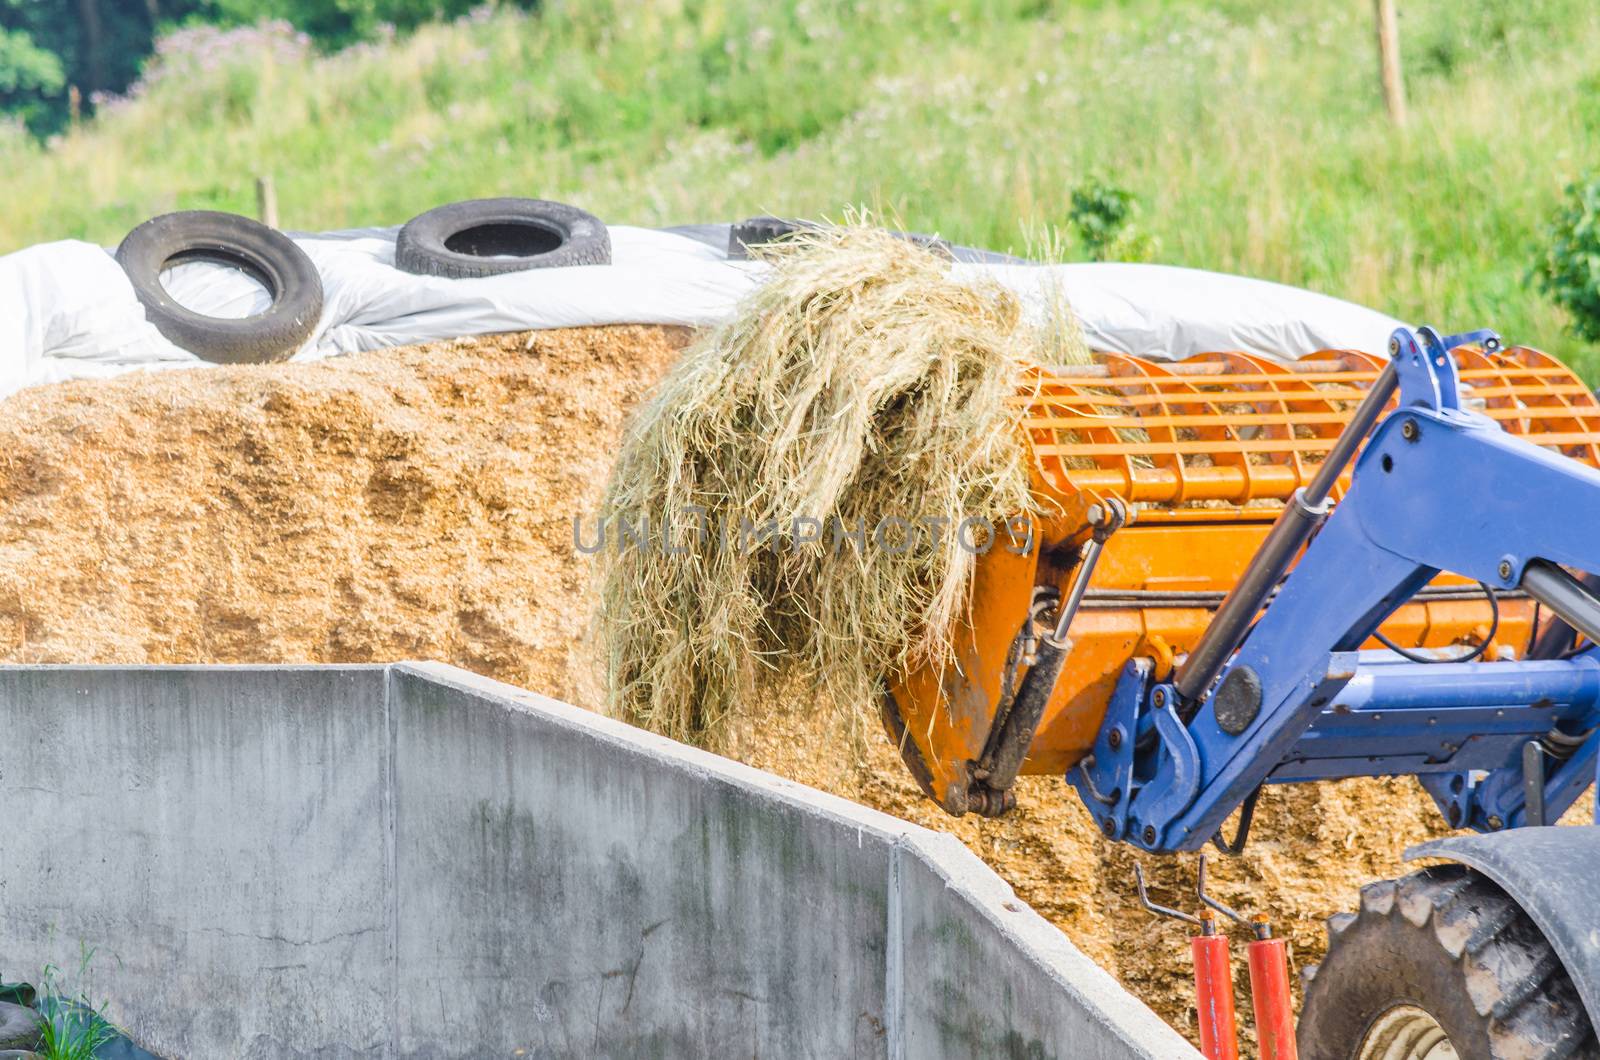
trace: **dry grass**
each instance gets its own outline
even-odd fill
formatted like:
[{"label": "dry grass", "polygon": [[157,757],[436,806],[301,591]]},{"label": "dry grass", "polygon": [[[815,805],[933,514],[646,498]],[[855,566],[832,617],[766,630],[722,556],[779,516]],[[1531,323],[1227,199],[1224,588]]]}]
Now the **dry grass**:
[{"label": "dry grass", "polygon": [[[954,531],[966,518],[999,528],[1032,506],[1016,409],[1008,404],[1028,366],[1072,348],[1071,312],[1059,304],[1028,315],[1015,297],[999,287],[952,280],[947,261],[876,229],[856,224],[810,233],[766,252],[773,274],[730,321],[693,346],[632,423],[602,507],[610,533],[599,567],[611,704],[620,717],[676,738],[716,745],[721,722],[752,699],[761,666],[815,682],[823,702],[866,705],[883,674],[916,661],[948,656],[948,633],[966,601],[975,556]],[[618,541],[618,519],[649,523],[649,545]]]}]

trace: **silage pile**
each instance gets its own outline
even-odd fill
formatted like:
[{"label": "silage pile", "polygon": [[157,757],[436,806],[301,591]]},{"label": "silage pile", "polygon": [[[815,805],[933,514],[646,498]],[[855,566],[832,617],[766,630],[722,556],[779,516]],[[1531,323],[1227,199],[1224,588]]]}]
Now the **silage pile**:
[{"label": "silage pile", "polygon": [[588,688],[588,561],[573,548],[575,516],[591,517],[628,410],[687,344],[689,331],[656,327],[614,327],[496,337],[344,357],[316,364],[204,369],[28,389],[0,403],[0,658],[12,661],[134,663],[440,659],[564,698],[595,700]]},{"label": "silage pile", "polygon": [[[573,546],[575,516],[589,539],[628,415],[677,360],[692,336],[662,327],[613,327],[485,338],[345,357],[331,362],[147,375],[29,390],[0,403],[0,658],[8,661],[153,663],[441,660],[599,710],[590,561]],[[872,726],[853,744],[804,690],[732,716],[724,749],[752,764],[959,836],[1074,941],[1177,1027],[1193,1034],[1183,928],[1152,921],[1133,901],[1130,850],[1103,842],[1072,791],[1057,778],[1021,778],[1018,811],[1001,820],[950,819],[920,795],[880,728]],[[1236,906],[1254,909],[1268,898],[1301,963],[1316,959],[1322,944],[1320,917],[1350,906],[1358,883],[1399,872],[1399,849],[1431,832],[1436,815],[1411,781],[1267,791],[1247,857],[1216,866],[1217,892]],[[1144,858],[1159,900],[1182,905],[1193,862]]]}]

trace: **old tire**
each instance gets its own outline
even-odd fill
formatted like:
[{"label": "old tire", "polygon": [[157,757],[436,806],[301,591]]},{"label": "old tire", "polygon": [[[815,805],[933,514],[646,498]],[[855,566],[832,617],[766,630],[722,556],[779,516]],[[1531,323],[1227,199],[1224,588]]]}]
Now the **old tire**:
[{"label": "old tire", "polygon": [[[134,228],[120,244],[115,256],[129,278],[150,322],[170,341],[206,361],[224,364],[262,363],[286,360],[311,336],[319,320],[323,302],[322,280],[310,258],[290,238],[247,217],[212,211],[187,211],[158,216]],[[161,282],[161,273],[169,267],[191,261],[208,261],[241,269],[265,287],[272,301],[266,312],[240,319],[211,317],[192,311],[173,300]]]},{"label": "old tire", "polygon": [[611,246],[606,226],[596,217],[569,204],[513,197],[454,202],[428,211],[409,221],[401,230],[396,245],[396,267],[413,274],[460,278],[482,277],[540,268],[610,264]]},{"label": "old tire", "polygon": [[742,260],[750,258],[749,250],[780,241],[796,232],[819,229],[821,225],[814,222],[794,221],[771,216],[759,216],[749,218],[731,225],[729,230],[728,255],[731,259]]},{"label": "old tire", "polygon": [[[748,260],[750,248],[778,242],[798,232],[819,230],[827,227],[818,222],[785,219],[771,216],[758,216],[730,225],[728,249],[729,259]],[[956,257],[955,250],[947,241],[935,236],[897,231],[891,234],[950,260]]]},{"label": "old tire", "polygon": [[1575,988],[1547,940],[1517,904],[1487,878],[1461,865],[1444,865],[1362,888],[1360,912],[1335,916],[1328,920],[1329,947],[1325,961],[1311,971],[1297,1034],[1302,1060],[1512,1060],[1594,1060],[1600,1049]]},{"label": "old tire", "polygon": [[32,1050],[40,1045],[43,1019],[35,1010],[19,1005],[0,1002],[0,1050]]}]

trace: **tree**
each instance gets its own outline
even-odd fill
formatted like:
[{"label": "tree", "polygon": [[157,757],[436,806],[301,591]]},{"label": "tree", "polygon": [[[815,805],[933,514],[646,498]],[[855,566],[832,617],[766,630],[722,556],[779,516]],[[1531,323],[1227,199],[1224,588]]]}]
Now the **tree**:
[{"label": "tree", "polygon": [[[429,21],[459,17],[487,0],[71,0],[0,0],[0,113],[20,114],[36,134],[48,135],[67,123],[71,88],[92,107],[97,93],[122,94],[136,81],[158,35],[167,28],[194,19],[238,25],[283,18],[328,49],[377,35],[383,25],[404,31]],[[537,7],[539,0],[501,0],[525,7]]]},{"label": "tree", "polygon": [[[340,47],[358,40],[372,38],[385,24],[403,32],[430,21],[460,17],[474,8],[483,6],[486,0],[215,0],[214,6],[221,20],[247,24],[269,18],[279,18],[287,21],[326,47]],[[537,6],[537,0],[516,0],[522,6]]]},{"label": "tree", "polygon": [[0,28],[0,94],[34,92],[55,93],[61,91],[65,84],[65,75],[58,55],[37,46],[25,31]]},{"label": "tree", "polygon": [[52,99],[60,96],[66,86],[66,76],[60,57],[46,48],[40,47],[29,33],[22,29],[8,28],[0,22],[0,110],[16,113],[31,123],[42,110],[47,110]]},{"label": "tree", "polygon": [[167,21],[212,12],[214,0],[144,0],[140,4],[117,0],[76,0],[71,4],[53,0],[0,0],[0,111],[20,114],[36,133],[49,134],[67,122],[69,87],[76,87],[81,97],[92,101],[96,92],[121,93],[137,79],[143,62],[152,50],[155,37]]},{"label": "tree", "polygon": [[1591,341],[1600,341],[1600,176],[1568,185],[1564,200],[1546,228],[1544,250],[1531,271],[1531,278],[1541,291],[1569,313],[1574,334]]},{"label": "tree", "polygon": [[81,78],[77,81],[78,87],[91,97],[101,89],[105,74],[103,53],[104,37],[104,25],[100,15],[98,0],[77,0],[80,18],[81,66]]}]

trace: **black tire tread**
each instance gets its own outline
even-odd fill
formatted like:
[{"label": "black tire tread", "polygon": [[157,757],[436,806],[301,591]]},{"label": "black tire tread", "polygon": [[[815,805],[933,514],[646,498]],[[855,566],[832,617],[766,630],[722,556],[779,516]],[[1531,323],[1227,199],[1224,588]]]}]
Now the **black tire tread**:
[{"label": "black tire tread", "polygon": [[[1577,992],[1552,947],[1522,908],[1487,878],[1461,865],[1442,865],[1397,880],[1372,883],[1362,889],[1358,913],[1328,917],[1328,956],[1305,978],[1306,990],[1299,1043],[1305,1060],[1346,1060],[1385,1005],[1365,1014],[1354,1010],[1371,1004],[1375,981],[1394,980],[1394,1002],[1411,1001],[1431,1010],[1428,998],[1410,996],[1403,984],[1426,980],[1427,973],[1406,973],[1397,968],[1430,961],[1433,969],[1452,964],[1460,995],[1441,1003],[1455,1015],[1456,1027],[1450,1028],[1442,1011],[1433,1013],[1454,1038],[1464,1030],[1474,1040],[1457,1043],[1463,1057],[1480,1055],[1476,1041],[1488,1041],[1486,1060],[1592,1060],[1600,1055],[1600,1047]],[[1393,964],[1371,959],[1374,952],[1394,957]]]},{"label": "black tire tread", "polygon": [[790,220],[767,215],[748,218],[730,225],[729,233],[728,254],[731,259],[743,260],[748,258],[750,249],[777,242],[798,231],[818,229],[822,227],[819,223]]},{"label": "black tire tread", "polygon": [[[597,217],[569,204],[527,198],[495,198],[448,203],[422,213],[405,224],[398,235],[395,248],[395,267],[408,273],[454,279],[470,279],[537,269],[611,264],[612,251],[608,229]],[[543,253],[518,257],[485,257],[451,251],[445,241],[469,229],[494,223],[538,228],[560,237],[559,245]]]},{"label": "black tire tread", "polygon": [[[119,246],[116,255],[151,323],[175,345],[208,362],[224,364],[268,363],[288,359],[310,338],[320,320],[324,296],[321,278],[311,258],[288,237],[247,217],[213,211],[184,211],[155,217],[134,228]],[[187,258],[218,260],[247,270],[267,288],[273,303],[261,314],[241,319],[217,318],[194,312],[172,299],[159,278],[169,263]]]},{"label": "black tire tread", "polygon": [[[827,227],[820,222],[787,219],[771,216],[757,216],[730,225],[728,253],[731,260],[744,260],[750,257],[750,249],[778,242],[798,232],[820,230]],[[933,235],[892,231],[893,235],[947,259],[955,258],[954,248],[948,241]]]}]

